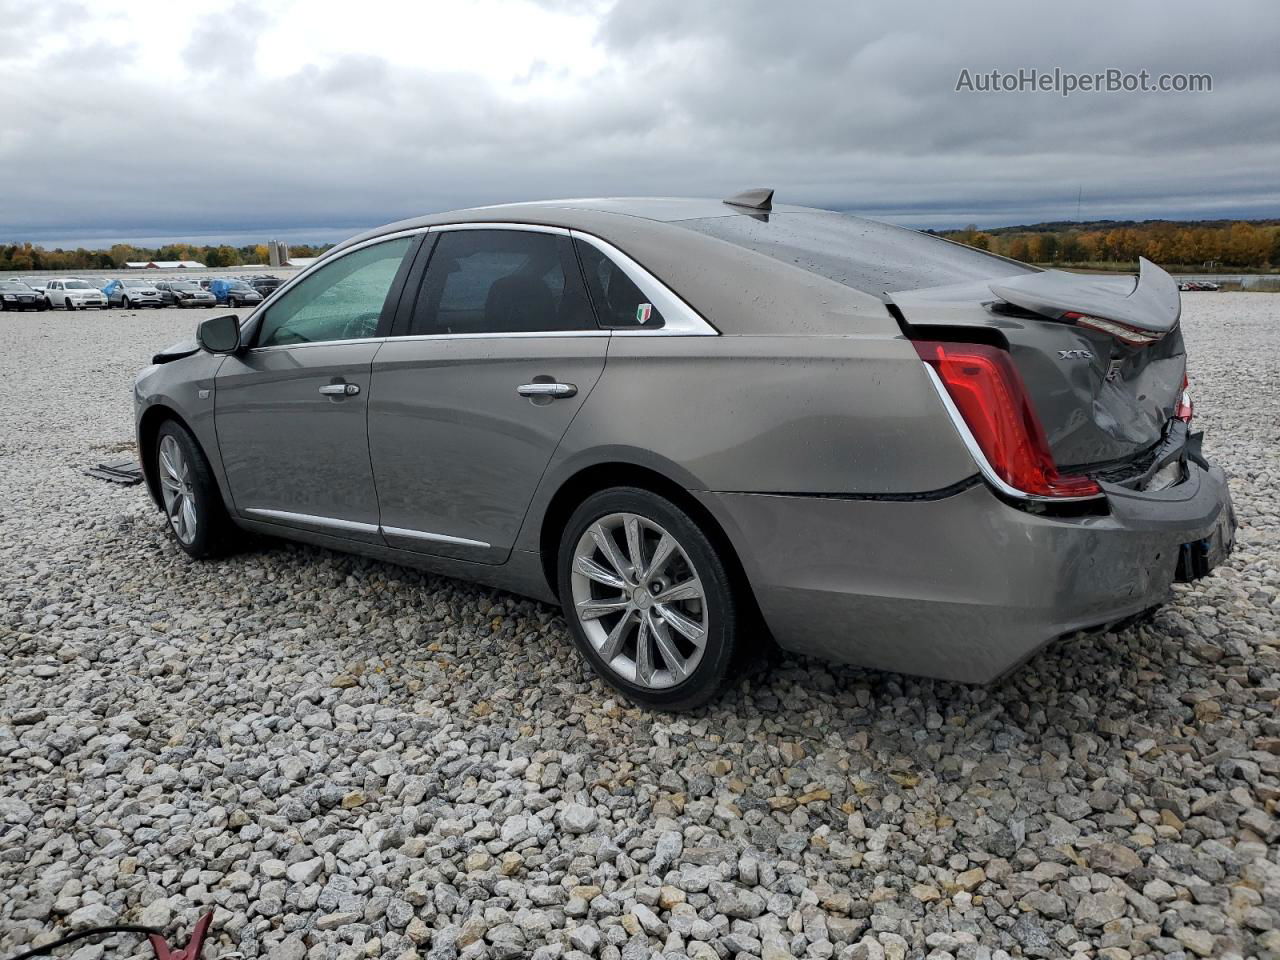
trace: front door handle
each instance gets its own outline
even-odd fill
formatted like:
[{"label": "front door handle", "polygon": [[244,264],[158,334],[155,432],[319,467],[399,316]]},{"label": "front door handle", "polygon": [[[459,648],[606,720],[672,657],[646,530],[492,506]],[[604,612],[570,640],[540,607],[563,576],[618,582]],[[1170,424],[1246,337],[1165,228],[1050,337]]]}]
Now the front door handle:
[{"label": "front door handle", "polygon": [[360,388],[358,384],[352,383],[334,383],[319,387],[319,394],[327,396],[351,396],[359,394]]},{"label": "front door handle", "polygon": [[552,382],[535,382],[521,385],[516,389],[519,395],[527,397],[569,398],[577,394],[577,388],[575,384]]}]

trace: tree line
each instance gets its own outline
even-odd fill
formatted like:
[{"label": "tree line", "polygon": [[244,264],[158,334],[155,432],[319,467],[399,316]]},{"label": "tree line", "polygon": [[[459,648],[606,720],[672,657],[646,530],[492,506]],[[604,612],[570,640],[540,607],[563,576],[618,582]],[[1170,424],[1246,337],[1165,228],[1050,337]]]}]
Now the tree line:
[{"label": "tree line", "polygon": [[1085,224],[1053,223],[979,230],[974,224],[957,231],[942,231],[940,235],[974,247],[1025,262],[1071,266],[1133,266],[1141,256],[1167,267],[1178,267],[1200,271],[1239,268],[1251,270],[1280,269],[1280,220],[1221,222],[1217,221],[1103,221]]},{"label": "tree line", "polygon": [[[105,250],[46,248],[29,243],[17,244],[0,245],[0,271],[38,271],[47,270],[71,272],[76,270],[122,268],[126,262],[193,260],[209,267],[233,267],[248,264],[266,264],[270,261],[267,244],[254,244],[242,246],[177,243],[155,248],[144,248],[126,244],[116,244]],[[333,245],[290,244],[290,255],[305,258],[318,256]]]}]

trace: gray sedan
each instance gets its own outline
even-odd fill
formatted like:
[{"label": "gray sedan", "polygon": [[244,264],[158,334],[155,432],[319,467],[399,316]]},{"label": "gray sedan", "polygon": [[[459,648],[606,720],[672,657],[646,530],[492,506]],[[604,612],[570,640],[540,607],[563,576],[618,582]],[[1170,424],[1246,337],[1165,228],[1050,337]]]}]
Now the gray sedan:
[{"label": "gray sedan", "polygon": [[216,305],[216,299],[213,294],[199,286],[196,282],[188,280],[172,280],[170,281],[159,281],[154,284],[164,305],[182,308],[195,307],[211,308]]},{"label": "gray sedan", "polygon": [[223,315],[202,322],[196,341],[161,352],[136,380],[137,438],[149,488],[178,546],[197,559],[225,552],[242,529],[360,553],[561,603],[576,646],[599,675],[633,700],[665,709],[693,708],[717,694],[743,652],[758,643],[882,669],[977,683],[999,677],[1055,637],[1136,617],[1165,600],[1172,582],[1205,576],[1231,549],[1236,526],[1224,474],[1202,455],[1188,387],[1176,283],[1146,260],[1137,277],[1083,277],[1030,267],[927,235],[843,214],[773,204],[769,190],[723,200],[623,199],[530,203],[449,213],[393,224],[347,241],[281,287],[242,321]]}]

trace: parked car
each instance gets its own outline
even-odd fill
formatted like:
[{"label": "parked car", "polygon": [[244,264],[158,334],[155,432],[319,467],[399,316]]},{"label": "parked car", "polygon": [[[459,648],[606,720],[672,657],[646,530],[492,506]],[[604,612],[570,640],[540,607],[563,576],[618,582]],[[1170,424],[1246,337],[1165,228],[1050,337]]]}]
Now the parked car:
[{"label": "parked car", "polygon": [[11,279],[0,279],[0,310],[41,310],[48,309],[48,304],[42,295],[23,281]]},{"label": "parked car", "polygon": [[42,301],[46,310],[49,306],[46,294],[48,279],[40,277],[26,277],[19,279],[33,289]]},{"label": "parked car", "polygon": [[163,306],[163,300],[157,288],[149,281],[133,278],[122,278],[111,281],[103,290],[110,306],[119,306],[125,309],[147,307],[145,306],[159,307]]},{"label": "parked car", "polygon": [[233,308],[258,305],[264,297],[244,280],[217,278],[211,281],[209,290],[215,295],[218,304],[228,305]]},{"label": "parked car", "polygon": [[107,309],[107,299],[103,292],[84,280],[73,278],[61,278],[49,280],[45,292],[45,297],[50,306],[54,308],[62,307],[69,310],[86,309],[92,307]]},{"label": "parked car", "polygon": [[264,300],[268,296],[284,282],[281,279],[273,276],[259,276],[247,279],[247,281],[261,296]]},{"label": "parked car", "polygon": [[160,353],[135,381],[137,439],[149,489],[178,545],[194,558],[217,555],[240,528],[387,559],[561,603],[575,644],[598,674],[631,699],[667,709],[690,708],[716,695],[740,651],[766,632],[784,649],[884,669],[976,683],[996,679],[1055,637],[1130,619],[1165,601],[1172,582],[1202,578],[1231,550],[1236,525],[1224,472],[1204,459],[1192,423],[1176,282],[1146,259],[1137,278],[1084,276],[1032,267],[921,233],[842,214],[771,204],[771,190],[718,200],[627,199],[524,204],[448,213],[392,224],[340,244],[243,321],[230,314],[204,320],[197,340]]},{"label": "parked car", "polygon": [[184,280],[164,280],[156,282],[155,286],[164,304],[182,308],[193,307],[212,307],[216,305],[216,299],[212,293],[203,289],[194,281]]}]

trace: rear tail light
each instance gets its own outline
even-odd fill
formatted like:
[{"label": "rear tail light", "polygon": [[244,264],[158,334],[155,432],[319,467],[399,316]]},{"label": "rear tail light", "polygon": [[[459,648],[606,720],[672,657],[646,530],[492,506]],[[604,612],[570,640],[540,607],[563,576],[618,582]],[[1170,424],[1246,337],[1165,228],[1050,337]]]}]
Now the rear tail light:
[{"label": "rear tail light", "polygon": [[1067,312],[1062,315],[1061,319],[1073,322],[1077,325],[1104,332],[1131,346],[1146,346],[1159,341],[1165,335],[1132,327],[1099,317],[1073,312]]},{"label": "rear tail light", "polygon": [[1089,476],[1060,474],[1054,462],[1041,423],[1032,408],[1021,378],[1006,351],[984,344],[917,341],[913,344],[921,357],[937,375],[995,478],[1014,494],[1048,498],[1085,498],[1101,495],[1101,488]]},{"label": "rear tail light", "polygon": [[1178,402],[1176,406],[1174,415],[1176,419],[1180,420],[1189,425],[1194,415],[1194,405],[1189,393],[1189,380],[1185,372],[1183,382]]}]

